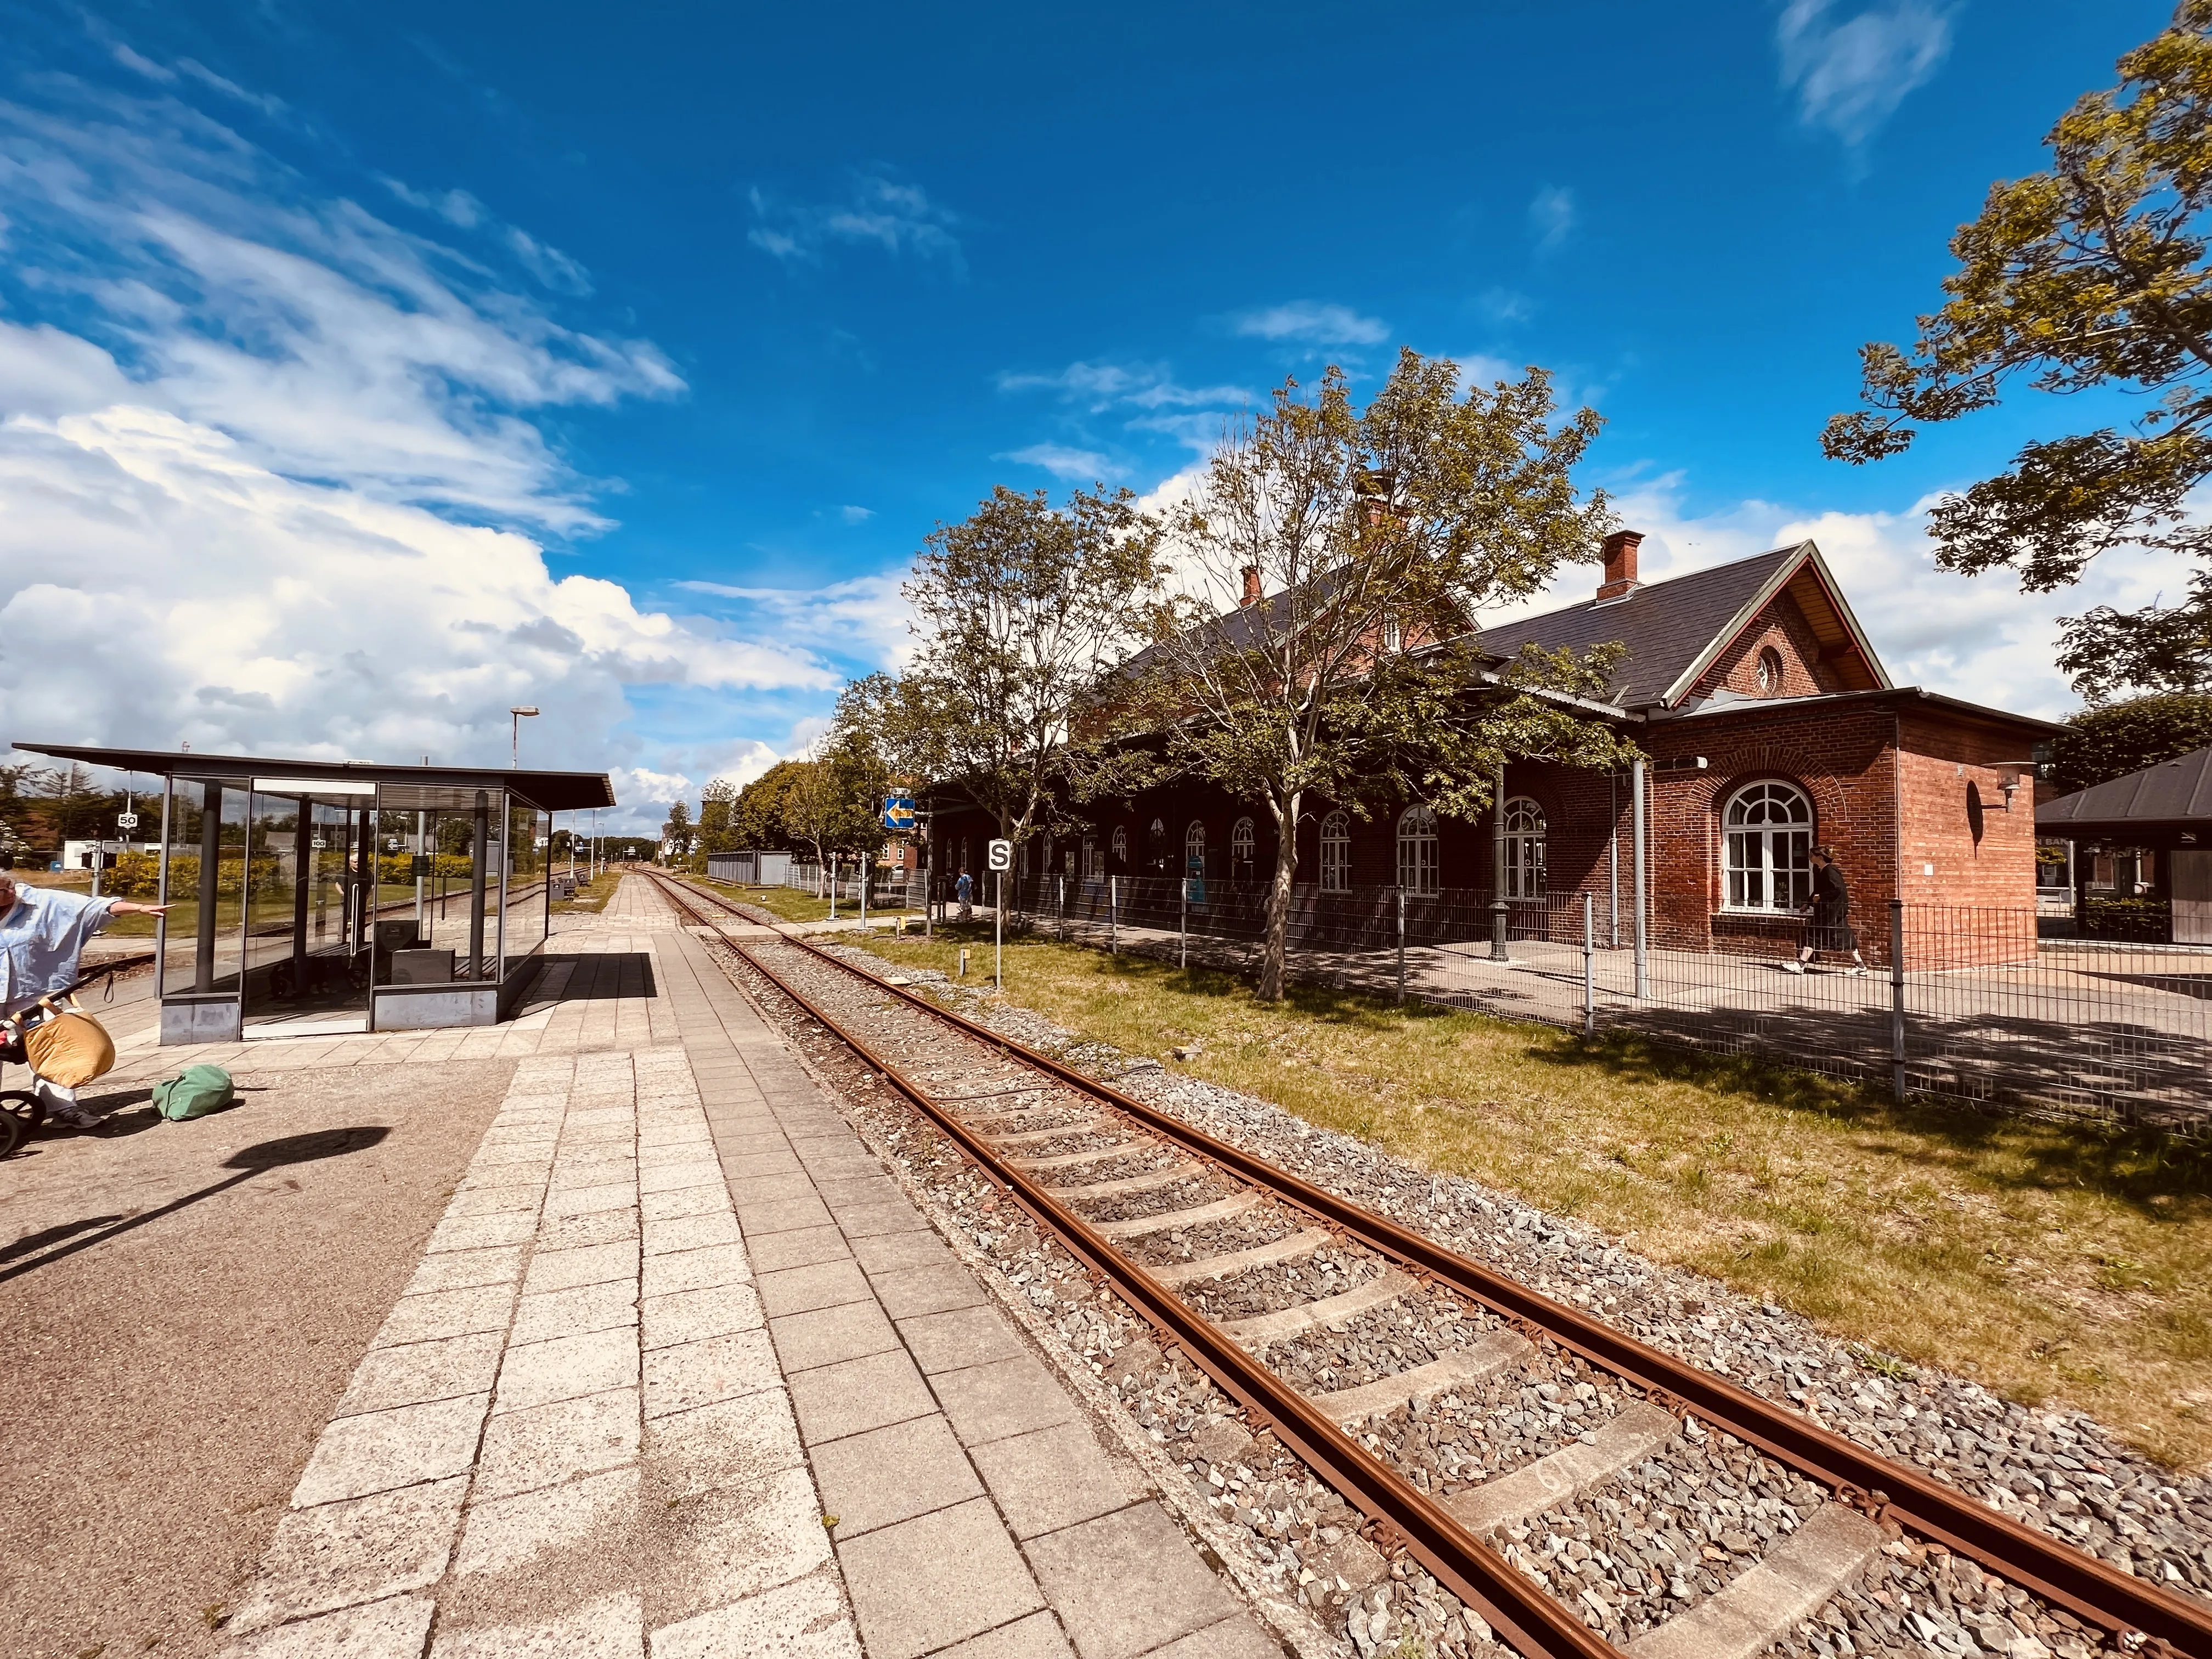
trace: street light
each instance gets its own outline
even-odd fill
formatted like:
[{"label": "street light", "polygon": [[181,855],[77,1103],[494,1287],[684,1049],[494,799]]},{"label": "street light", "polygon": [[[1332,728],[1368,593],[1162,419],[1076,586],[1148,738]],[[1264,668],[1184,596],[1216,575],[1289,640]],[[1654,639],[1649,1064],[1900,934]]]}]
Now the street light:
[{"label": "street light", "polygon": [[540,711],[536,706],[510,706],[512,765],[519,770],[519,726],[520,718],[538,716]]}]

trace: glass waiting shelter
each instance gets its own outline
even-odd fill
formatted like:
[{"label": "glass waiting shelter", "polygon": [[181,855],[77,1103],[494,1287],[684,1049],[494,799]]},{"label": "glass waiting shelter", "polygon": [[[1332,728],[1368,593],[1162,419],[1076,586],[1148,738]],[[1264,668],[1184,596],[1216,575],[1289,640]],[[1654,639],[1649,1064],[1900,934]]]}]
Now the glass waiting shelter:
[{"label": "glass waiting shelter", "polygon": [[155,969],[164,1045],[280,1036],[495,1024],[512,1009],[543,965],[555,884],[550,861],[552,814],[615,805],[609,779],[601,774],[398,766],[21,744],[29,752],[162,777],[155,897],[172,907],[157,927]]}]

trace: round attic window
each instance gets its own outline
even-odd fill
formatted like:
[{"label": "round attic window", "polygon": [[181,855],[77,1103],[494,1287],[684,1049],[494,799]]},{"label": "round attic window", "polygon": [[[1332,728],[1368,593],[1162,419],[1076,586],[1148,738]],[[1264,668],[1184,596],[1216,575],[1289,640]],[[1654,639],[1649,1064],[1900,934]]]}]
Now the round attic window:
[{"label": "round attic window", "polygon": [[1783,688],[1784,667],[1778,653],[1771,647],[1760,651],[1755,670],[1759,695],[1770,696],[1778,695]]}]

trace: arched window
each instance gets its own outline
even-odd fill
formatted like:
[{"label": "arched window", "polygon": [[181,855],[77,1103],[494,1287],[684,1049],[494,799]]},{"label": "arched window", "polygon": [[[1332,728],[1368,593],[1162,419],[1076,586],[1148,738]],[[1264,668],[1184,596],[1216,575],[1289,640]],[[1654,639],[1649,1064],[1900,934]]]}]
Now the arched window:
[{"label": "arched window", "polygon": [[1439,890],[1437,819],[1433,810],[1422,804],[1408,808],[1399,819],[1397,838],[1398,884],[1414,894],[1436,894]]},{"label": "arched window", "polygon": [[1185,872],[1188,875],[1203,877],[1205,873],[1206,830],[1202,821],[1194,819],[1187,829],[1184,843],[1185,860]]},{"label": "arched window", "polygon": [[1095,836],[1086,834],[1081,837],[1081,877],[1086,880],[1097,879],[1104,873],[1100,866],[1102,861]]},{"label": "arched window", "polygon": [[1238,819],[1232,829],[1230,845],[1231,868],[1230,875],[1231,881],[1249,882],[1255,876],[1255,830],[1254,819],[1248,816]]},{"label": "arched window", "polygon": [[1542,898],[1546,890],[1546,822],[1540,805],[1531,798],[1521,797],[1505,802],[1504,828],[1505,865],[1505,896],[1510,899]]},{"label": "arched window", "polygon": [[1146,854],[1147,866],[1154,873],[1165,874],[1168,868],[1168,836],[1165,824],[1162,819],[1156,817],[1151,823],[1147,835]]},{"label": "arched window", "polygon": [[1117,872],[1126,872],[1128,868],[1128,831],[1126,826],[1117,826],[1113,832],[1111,845],[1114,866]]},{"label": "arched window", "polygon": [[1809,799],[1800,788],[1780,781],[1766,781],[1747,786],[1728,799],[1723,816],[1727,908],[1771,912],[1796,912],[1809,902],[1812,880],[1810,854],[1814,841],[1814,815]]},{"label": "arched window", "polygon": [[1784,687],[1784,665],[1780,653],[1771,647],[1759,652],[1756,666],[1756,682],[1759,696],[1780,696]]},{"label": "arched window", "polygon": [[1322,821],[1320,837],[1320,883],[1322,891],[1342,892],[1350,891],[1350,821],[1348,812],[1340,810],[1328,813]]}]

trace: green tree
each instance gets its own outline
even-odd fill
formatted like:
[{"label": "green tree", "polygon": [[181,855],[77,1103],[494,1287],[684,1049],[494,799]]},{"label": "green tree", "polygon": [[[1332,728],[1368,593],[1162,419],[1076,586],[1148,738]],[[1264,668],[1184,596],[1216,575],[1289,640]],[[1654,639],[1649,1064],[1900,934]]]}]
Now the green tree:
[{"label": "green tree", "polygon": [[663,827],[663,846],[671,860],[679,861],[690,856],[696,833],[690,819],[688,803],[680,799],[672,805]]},{"label": "green tree", "polygon": [[2191,692],[2212,684],[2212,527],[2191,519],[2187,499],[2212,473],[2212,264],[2207,261],[2207,208],[2212,208],[2212,0],[2182,0],[2168,28],[2120,59],[2118,87],[2083,95],[2047,135],[2051,170],[1992,186],[1979,216],[1951,240],[1960,269],[1945,280],[1942,309],[1922,318],[1912,351],[1875,343],[1862,349],[1863,410],[1832,417],[1822,441],[1829,456],[1861,465],[1905,451],[1924,426],[1996,405],[2007,382],[2023,376],[2033,390],[2057,394],[2116,391],[2156,395],[2134,423],[2027,443],[2008,470],[1936,505],[1928,526],[1940,567],[1971,574],[2009,567],[2030,592],[2072,585],[2100,552],[2136,544],[2191,560],[2185,598],[2126,613],[2105,605],[2064,621],[2059,665],[2092,702],[2127,686]]},{"label": "green tree", "polygon": [[1139,641],[1134,624],[1160,584],[1162,525],[1138,508],[1129,490],[1076,490],[1060,508],[1044,493],[1022,494],[1000,486],[961,524],[939,526],[928,538],[905,588],[922,642],[910,664],[899,675],[874,674],[846,688],[836,723],[842,741],[872,752],[886,779],[939,788],[989,813],[1000,836],[1016,842],[1056,825],[1077,778],[1122,763],[1112,753],[1071,741],[1070,721],[1093,691],[1103,665],[1127,653]]},{"label": "green tree", "polygon": [[827,869],[831,855],[870,851],[884,839],[878,816],[880,798],[886,779],[879,757],[866,745],[847,741],[835,727],[811,757],[796,765],[781,806],[787,830],[795,842],[812,850],[817,863]]},{"label": "green tree", "polygon": [[740,791],[732,810],[732,833],[735,848],[748,849],[788,849],[798,841],[787,826],[784,805],[789,793],[808,763],[800,759],[780,762]]},{"label": "green tree", "polygon": [[1581,495],[1571,476],[1600,423],[1586,408],[1562,424],[1544,371],[1461,393],[1458,366],[1407,351],[1364,411],[1353,409],[1342,372],[1329,368],[1310,399],[1286,384],[1267,413],[1228,433],[1178,526],[1180,588],[1149,611],[1150,647],[1121,671],[1099,712],[1116,730],[1158,747],[1168,769],[1204,777],[1267,811],[1278,835],[1258,994],[1281,997],[1299,823],[1316,794],[1361,809],[1385,800],[1421,799],[1444,814],[1471,818],[1488,805],[1503,764],[1526,757],[1610,767],[1632,752],[1605,723],[1576,714],[1571,697],[1602,697],[1616,651],[1583,660],[1538,654],[1493,669],[1473,628],[1480,610],[1538,592],[1564,561],[1593,559],[1612,519],[1602,491]]},{"label": "green tree", "polygon": [[717,778],[708,782],[703,790],[698,823],[698,848],[703,854],[738,850],[738,845],[734,835],[734,805],[738,793],[736,787],[726,779]]},{"label": "green tree", "polygon": [[2062,792],[2070,793],[2212,745],[2212,696],[2164,693],[2091,708],[2069,719],[2066,730],[2052,740],[2051,779]]}]

